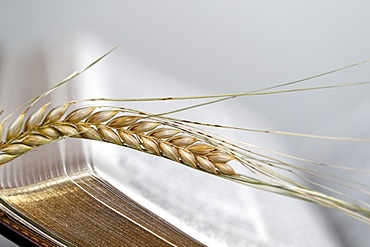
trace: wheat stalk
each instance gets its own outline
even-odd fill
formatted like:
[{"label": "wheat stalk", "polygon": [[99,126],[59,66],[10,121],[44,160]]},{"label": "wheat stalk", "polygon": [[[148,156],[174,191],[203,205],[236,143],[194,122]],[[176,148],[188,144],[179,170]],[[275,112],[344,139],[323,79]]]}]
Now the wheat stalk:
[{"label": "wheat stalk", "polygon": [[[240,183],[257,188],[308,201],[344,212],[365,222],[370,224],[370,205],[361,206],[335,198],[307,187],[269,168],[270,167],[279,168],[291,172],[292,168],[310,174],[312,171],[294,166],[283,161],[254,152],[248,149],[249,144],[240,145],[223,137],[212,134],[190,125],[220,127],[241,130],[329,139],[360,141],[370,141],[366,139],[361,139],[304,135],[290,132],[264,131],[194,122],[167,117],[166,114],[180,111],[232,98],[249,95],[279,93],[307,90],[313,90],[352,85],[368,84],[369,82],[346,84],[323,87],[265,92],[268,90],[301,82],[307,79],[319,77],[358,65],[364,62],[348,66],[308,78],[278,85],[258,91],[240,94],[211,95],[207,96],[137,99],[91,99],[72,101],[47,111],[50,102],[44,105],[29,115],[30,109],[41,99],[59,87],[67,83],[107,55],[108,52],[81,71],[74,73],[48,91],[23,105],[26,109],[5,129],[5,123],[14,113],[6,117],[0,124],[0,166],[36,148],[62,139],[67,137],[80,138],[106,142],[135,149],[150,154],[166,158],[185,165]],[[212,101],[160,114],[150,114],[131,109],[97,104],[93,106],[78,106],[73,111],[71,106],[81,102],[112,101],[124,101],[189,99],[190,98],[208,98]],[[249,176],[235,172],[234,161],[242,165],[258,177]],[[311,183],[308,179],[302,179]]]},{"label": "wheat stalk", "polygon": [[[258,162],[258,159],[238,150],[239,146],[202,132],[186,128],[182,124],[159,117],[154,117],[149,114],[126,108],[95,106],[80,107],[70,112],[67,111],[74,102],[70,102],[53,109],[46,113],[49,103],[41,107],[27,118],[25,118],[26,112],[21,113],[15,121],[11,123],[6,133],[4,141],[0,143],[0,164],[4,164],[38,147],[67,137],[80,138],[106,142],[131,148],[147,153],[167,158],[176,162],[241,183],[258,188],[313,202],[322,205],[340,210],[369,223],[370,211],[365,208],[339,200],[304,186],[264,167],[267,161]],[[253,171],[270,179],[266,181],[236,173],[229,161],[236,161]]]}]

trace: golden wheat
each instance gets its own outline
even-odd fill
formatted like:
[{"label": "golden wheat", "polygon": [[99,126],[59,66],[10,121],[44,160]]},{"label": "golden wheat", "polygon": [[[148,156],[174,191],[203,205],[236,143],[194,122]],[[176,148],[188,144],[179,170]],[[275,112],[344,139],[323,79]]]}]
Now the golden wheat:
[{"label": "golden wheat", "polygon": [[[314,76],[248,93],[185,97],[133,99],[90,99],[71,101],[46,112],[50,103],[44,105],[29,115],[32,107],[41,99],[53,91],[67,83],[106,56],[110,51],[80,71],[74,73],[43,94],[31,100],[6,117],[0,124],[0,166],[42,145],[48,144],[68,137],[88,139],[107,142],[131,148],[154,155],[163,157],[241,184],[308,201],[344,212],[369,224],[370,220],[370,206],[361,202],[357,205],[328,195],[306,186],[272,169],[276,168],[295,175],[300,179],[313,185],[317,184],[297,174],[294,170],[310,175],[318,175],[314,171],[300,167],[296,167],[289,163],[253,151],[249,149],[252,145],[228,140],[227,138],[211,134],[192,125],[228,128],[240,130],[330,139],[360,141],[370,141],[365,139],[326,137],[275,131],[261,131],[235,127],[209,124],[176,119],[165,116],[167,114],[237,97],[250,95],[280,93],[368,84],[370,82],[365,82],[312,88],[267,92],[267,90],[293,84],[332,73],[367,62],[362,62]],[[191,106],[173,111],[159,114],[150,114],[131,109],[114,106],[104,106],[99,103],[92,106],[79,106],[78,103],[104,101],[127,101],[178,100],[191,98],[196,99],[203,98],[214,99],[208,102]],[[256,176],[248,176],[243,173],[236,173],[232,161],[236,161]],[[26,108],[8,127],[4,127],[6,121],[22,107]],[[283,156],[315,164],[310,161],[282,154]],[[72,105],[78,105],[72,110]]]},{"label": "golden wheat", "polygon": [[67,137],[83,138],[107,142],[128,147],[163,157],[212,173],[220,173],[228,175],[235,175],[235,171],[227,162],[231,160],[237,160],[234,156],[221,148],[214,145],[201,138],[193,136],[162,121],[148,119],[147,114],[133,114],[134,110],[113,108],[100,110],[102,107],[91,106],[79,108],[67,114],[66,113],[72,103],[68,103],[57,107],[48,112],[45,117],[46,108],[49,104],[43,106],[25,120],[25,113],[23,113],[9,126],[5,140],[0,145],[0,165],[4,164],[21,155],[39,146]]}]

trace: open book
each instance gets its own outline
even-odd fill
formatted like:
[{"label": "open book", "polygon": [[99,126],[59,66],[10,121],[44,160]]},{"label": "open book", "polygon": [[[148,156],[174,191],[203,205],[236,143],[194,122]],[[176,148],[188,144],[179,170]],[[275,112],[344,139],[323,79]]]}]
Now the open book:
[{"label": "open book", "polygon": [[[239,246],[346,246],[346,242],[357,241],[357,247],[369,240],[366,234],[357,239],[354,232],[365,232],[370,230],[369,225],[306,202],[254,189],[157,157],[124,147],[96,141],[65,138],[67,139],[40,147],[0,167],[0,184],[2,233],[19,244],[23,243],[18,234],[31,243],[43,246]],[[47,97],[54,107],[75,99],[108,97],[131,98],[172,95],[175,89],[183,95],[208,94],[205,89],[162,74],[126,55],[123,63],[115,57],[103,61],[76,79],[73,84]],[[67,49],[40,49],[28,54],[2,61],[4,65],[0,86],[1,94],[0,106],[4,106],[7,113],[56,84],[50,78],[63,78],[75,70],[82,68],[97,55],[94,51],[104,49],[98,44],[75,42]],[[231,125],[245,121],[263,123],[263,118],[243,108],[243,116],[237,119],[231,110],[238,106],[228,102],[217,106],[217,115],[229,120]],[[214,116],[202,110],[184,112],[184,118],[207,122],[217,122]],[[140,103],[134,108],[151,112],[157,112],[155,103]],[[122,74],[111,73],[111,69],[118,66],[122,68]],[[172,102],[159,111],[165,112],[173,108]],[[348,222],[352,227],[339,226],[337,222]],[[236,138],[238,134],[225,132],[230,138]],[[278,141],[269,145],[284,146]]]}]

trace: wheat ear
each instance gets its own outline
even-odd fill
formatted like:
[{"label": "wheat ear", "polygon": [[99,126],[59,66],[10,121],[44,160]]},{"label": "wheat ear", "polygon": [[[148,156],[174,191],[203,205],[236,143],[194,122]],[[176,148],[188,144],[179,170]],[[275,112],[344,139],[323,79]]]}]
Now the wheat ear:
[{"label": "wheat ear", "polygon": [[158,119],[153,120],[146,114],[141,114],[133,110],[120,108],[112,108],[106,109],[94,106],[83,107],[66,114],[71,104],[67,103],[53,109],[46,114],[46,109],[49,104],[44,105],[25,120],[25,112],[20,115],[9,127],[4,140],[0,145],[0,164],[4,164],[25,153],[41,145],[47,144],[66,137],[84,138],[94,140],[103,141],[132,148],[149,153],[164,157],[190,166],[198,169],[217,174],[235,175],[235,171],[227,162],[237,159],[225,150],[210,143],[206,140],[189,134],[183,131],[170,126],[165,122]]}]

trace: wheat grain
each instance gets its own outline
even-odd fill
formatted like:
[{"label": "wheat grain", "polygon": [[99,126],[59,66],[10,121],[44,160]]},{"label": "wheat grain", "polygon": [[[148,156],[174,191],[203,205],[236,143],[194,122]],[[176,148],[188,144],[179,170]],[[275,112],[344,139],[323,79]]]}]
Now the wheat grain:
[{"label": "wheat grain", "polygon": [[45,117],[46,108],[49,104],[43,106],[32,114],[24,121],[26,113],[24,112],[10,125],[6,139],[0,146],[0,164],[4,164],[17,157],[39,146],[67,137],[74,137],[102,141],[125,146],[149,153],[164,157],[211,173],[217,174],[236,175],[235,171],[227,162],[237,159],[231,154],[221,148],[206,142],[207,140],[196,137],[170,126],[164,122],[157,119],[153,120],[146,115],[132,115],[132,110],[126,109],[110,109],[96,110],[100,107],[92,106],[79,108],[67,114],[71,102],[57,107],[48,112]]}]

